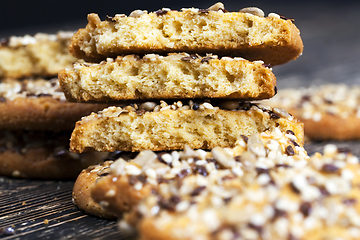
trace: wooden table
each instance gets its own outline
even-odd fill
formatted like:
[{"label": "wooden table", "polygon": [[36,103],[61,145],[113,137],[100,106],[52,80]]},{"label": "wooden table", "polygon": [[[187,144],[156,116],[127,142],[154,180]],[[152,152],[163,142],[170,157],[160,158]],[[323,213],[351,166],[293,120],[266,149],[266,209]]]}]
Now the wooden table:
[{"label": "wooden table", "polygon": [[[267,13],[273,11],[296,20],[295,23],[301,31],[305,47],[303,56],[296,60],[281,66],[274,67],[274,72],[277,78],[279,88],[306,86],[313,84],[320,84],[328,82],[341,82],[349,84],[360,84],[360,13],[360,3],[335,3],[319,4],[299,1],[294,5],[278,5],[268,2],[257,5]],[[0,177],[0,228],[12,227],[16,234],[6,236],[2,235],[3,239],[89,239],[115,239],[126,239],[117,228],[116,221],[109,221],[86,215],[77,209],[72,203],[71,196],[73,181],[47,181],[15,179]],[[355,155],[360,156],[360,141],[347,141],[341,142],[331,141],[341,147],[349,147]],[[310,155],[316,151],[322,151],[324,145],[331,142],[308,142],[305,146]],[[228,3],[227,9],[235,11],[243,7],[240,3]]]}]

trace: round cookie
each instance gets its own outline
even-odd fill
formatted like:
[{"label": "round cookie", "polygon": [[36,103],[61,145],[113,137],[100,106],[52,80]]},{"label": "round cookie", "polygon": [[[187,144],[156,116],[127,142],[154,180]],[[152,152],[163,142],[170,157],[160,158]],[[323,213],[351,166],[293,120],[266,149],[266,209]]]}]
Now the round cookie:
[{"label": "round cookie", "polygon": [[19,78],[39,76],[46,77],[53,77],[57,76],[58,71],[64,68],[70,68],[77,59],[70,54],[68,50],[68,46],[73,33],[74,32],[66,32],[60,31],[56,34],[52,34],[38,33],[33,36],[27,35],[19,37],[13,36],[7,39],[1,39],[0,44],[0,79],[11,78]]},{"label": "round cookie", "polygon": [[[294,239],[304,240],[309,239],[319,240],[328,239],[360,239],[360,204],[358,200],[360,195],[359,185],[360,181],[359,173],[360,169],[359,159],[351,154],[342,152],[333,145],[326,145],[323,156],[318,153],[304,161],[299,160],[292,165],[280,165],[258,168],[251,164],[265,161],[259,157],[255,162],[243,165],[244,174],[240,176],[230,172],[226,173],[222,170],[213,171],[206,177],[191,175],[183,179],[177,178],[170,184],[164,185],[142,201],[128,214],[124,218],[120,225],[126,229],[132,225],[138,232],[141,240],[152,239],[187,239],[211,239],[215,240],[230,239],[277,239],[281,240]],[[246,164],[246,159],[242,158],[242,162]]]},{"label": "round cookie", "polygon": [[71,132],[34,131],[20,130],[0,130],[0,175],[21,178],[50,179],[75,179],[82,170],[87,167],[101,162],[108,157],[108,153],[90,152],[83,154],[73,153],[69,152],[69,139]]},{"label": "round cookie", "polygon": [[264,103],[274,107],[282,108],[304,123],[305,135],[311,139],[318,140],[353,140],[360,139],[360,92],[360,86],[348,86],[344,84],[323,84],[325,85],[313,86],[307,88],[293,89],[287,89],[279,90],[277,95],[273,98],[268,100],[264,100]]},{"label": "round cookie", "polygon": [[75,127],[75,122],[83,116],[87,115],[94,111],[96,112],[110,105],[111,104],[80,104],[67,102],[56,78],[50,80],[38,79],[28,79],[24,80],[6,79],[0,82],[0,113],[0,129],[50,130],[56,131],[67,130],[71,130]]},{"label": "round cookie", "polygon": [[90,62],[99,62],[109,57],[128,54],[143,54],[150,53],[165,54],[171,52],[184,52],[202,54],[211,53],[224,56],[240,56],[252,61],[257,60],[262,60],[267,64],[276,65],[285,63],[296,58],[302,53],[303,45],[299,31],[291,20],[282,19],[279,14],[271,13],[265,18],[262,9],[243,9],[238,12],[228,12],[222,3],[217,3],[207,9],[183,8],[179,11],[173,11],[167,8],[154,12],[135,10],[128,17],[124,14],[117,14],[113,17],[107,17],[105,21],[101,21],[98,15],[93,13],[88,15],[88,23],[86,28],[78,30],[71,39],[69,50],[75,57]]},{"label": "round cookie", "polygon": [[103,218],[108,219],[115,219],[115,215],[110,211],[108,211],[102,208],[101,205],[93,201],[91,197],[91,187],[95,184],[97,180],[103,176],[106,176],[109,172],[109,167],[112,161],[106,161],[98,165],[91,166],[86,169],[82,170],[77,179],[75,183],[73,188],[72,199],[74,204],[79,208],[89,214]]},{"label": "round cookie", "polygon": [[227,57],[219,58],[215,55],[208,54],[203,57],[195,54],[179,53],[173,53],[166,56],[162,56],[155,54],[148,54],[142,57],[134,55],[119,56],[115,59],[110,58],[98,64],[86,63],[75,63],[73,68],[59,71],[59,82],[66,96],[69,101],[86,102],[117,101],[121,100],[152,99],[214,98],[226,98],[248,100],[272,98],[276,92],[276,79],[270,68],[264,65],[262,61],[251,62],[241,58],[231,58]]},{"label": "round cookie", "polygon": [[[216,147],[210,151],[198,150],[193,150],[187,146],[184,151],[161,152],[155,152],[148,150],[140,152],[136,157],[129,161],[120,158],[110,165],[110,173],[95,182],[91,188],[91,196],[94,201],[98,203],[109,212],[113,213],[118,217],[122,217],[123,213],[132,210],[141,200],[175,181],[193,175],[200,178],[209,176],[213,173],[219,170],[224,171],[232,176],[243,176],[242,166],[246,159],[253,161],[258,157],[266,158],[266,162],[260,162],[255,166],[260,169],[264,166],[293,166],[299,159],[303,160],[306,159],[307,155],[305,150],[297,144],[297,139],[291,131],[287,133],[281,133],[278,128],[275,132],[266,132],[254,135],[249,138],[244,136],[238,140],[234,148],[226,148]],[[172,202],[165,203],[169,208],[174,206]],[[95,171],[101,173],[101,171]]]},{"label": "round cookie", "polygon": [[272,131],[277,127],[282,131],[290,130],[295,133],[299,144],[303,145],[303,125],[284,110],[263,105],[246,102],[232,101],[200,100],[195,102],[191,100],[174,102],[173,104],[161,100],[160,102],[149,102],[134,104],[124,107],[111,107],[85,117],[78,121],[70,139],[70,149],[75,152],[81,152],[93,149],[97,151],[139,151],[143,150],[164,151],[182,149],[187,145],[194,149],[211,149],[217,146],[224,147],[233,147],[240,135],[248,136],[268,130]]}]

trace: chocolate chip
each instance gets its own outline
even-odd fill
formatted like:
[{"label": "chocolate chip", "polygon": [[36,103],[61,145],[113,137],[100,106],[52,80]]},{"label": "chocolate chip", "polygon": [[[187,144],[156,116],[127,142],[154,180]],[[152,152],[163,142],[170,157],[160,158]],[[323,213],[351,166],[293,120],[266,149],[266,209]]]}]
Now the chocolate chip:
[{"label": "chocolate chip", "polygon": [[179,172],[177,176],[181,179],[187,176],[191,171],[190,169],[184,169]]},{"label": "chocolate chip", "polygon": [[291,166],[287,164],[275,164],[275,167],[278,167],[276,168],[280,167],[287,168],[291,168]]},{"label": "chocolate chip", "polygon": [[240,135],[240,136],[244,141],[245,142],[247,143],[248,141],[248,137],[244,135]]},{"label": "chocolate chip", "polygon": [[0,96],[0,102],[6,102],[7,101],[5,97]]},{"label": "chocolate chip", "polygon": [[159,10],[155,12],[157,16],[160,16],[165,14],[169,11],[165,10]]},{"label": "chocolate chip", "polygon": [[193,60],[199,58],[194,54],[190,54],[192,55],[181,58],[182,61],[188,61]]},{"label": "chocolate chip", "polygon": [[113,18],[113,17],[106,15],[105,20],[105,21],[112,22],[116,22]]},{"label": "chocolate chip", "polygon": [[307,202],[305,202],[301,204],[299,208],[300,212],[305,216],[303,217],[308,217],[310,215],[312,208],[311,203]]},{"label": "chocolate chip", "polygon": [[241,156],[235,156],[234,159],[236,162],[241,162]]},{"label": "chocolate chip", "polygon": [[140,175],[137,177],[140,182],[144,184],[147,182],[146,179],[146,177],[142,175]]},{"label": "chocolate chip", "polygon": [[295,193],[299,194],[300,192],[300,191],[291,181],[290,186],[290,187]]},{"label": "chocolate chip", "polygon": [[327,189],[323,186],[319,186],[321,187],[318,187],[320,192],[323,196],[327,196],[331,194],[326,190]]},{"label": "chocolate chip", "polygon": [[35,96],[40,97],[52,97],[52,95],[50,94],[45,93],[41,93]]},{"label": "chocolate chip", "polygon": [[9,39],[7,38],[1,38],[0,41],[0,47],[7,47],[9,43]]},{"label": "chocolate chip", "polygon": [[131,175],[130,175],[128,179],[129,184],[131,185],[135,185],[138,181],[138,180],[137,176]]},{"label": "chocolate chip", "polygon": [[233,198],[230,197],[226,197],[228,198],[224,198],[223,200],[225,204],[228,204],[231,200]]},{"label": "chocolate chip", "polygon": [[195,103],[192,105],[192,109],[194,110],[198,110],[200,106],[199,104]]},{"label": "chocolate chip", "polygon": [[286,147],[286,152],[288,156],[292,156],[295,155],[294,148],[293,150],[292,145],[291,147],[290,145]]},{"label": "chocolate chip", "polygon": [[286,134],[296,135],[295,134],[292,130],[286,130]]},{"label": "chocolate chip", "polygon": [[263,231],[263,227],[262,226],[258,226],[251,223],[248,224],[249,228],[251,228],[256,231],[260,236],[262,232]]},{"label": "chocolate chip", "polygon": [[196,166],[195,171],[204,176],[207,176],[208,174],[207,170],[206,170],[205,166],[203,166],[199,165],[201,166]]},{"label": "chocolate chip", "polygon": [[260,168],[257,167],[256,170],[258,174],[259,175],[264,173],[268,174],[270,169]]},{"label": "chocolate chip", "polygon": [[202,186],[195,188],[191,193],[190,195],[193,196],[197,196],[207,187],[203,186]]},{"label": "chocolate chip", "polygon": [[301,146],[299,144],[292,139],[288,140],[295,146],[298,146],[296,147]]},{"label": "chocolate chip", "polygon": [[140,109],[136,111],[136,114],[139,116],[141,116],[146,113],[146,110],[144,109]]},{"label": "chocolate chip", "polygon": [[338,150],[338,153],[347,153],[345,154],[351,153],[351,150],[350,149],[346,147],[341,147],[343,148],[338,148],[337,152]]},{"label": "chocolate chip", "polygon": [[343,200],[343,204],[347,205],[350,206],[348,205],[352,205],[356,204],[357,200],[358,199],[352,198],[348,199]]},{"label": "chocolate chip", "polygon": [[288,18],[282,15],[279,15],[281,19],[288,20],[290,20],[293,24],[295,21],[296,20],[292,18]]},{"label": "chocolate chip", "polygon": [[[262,64],[263,66],[267,68],[271,68],[271,64]],[[277,92],[277,89],[275,85],[275,92]]]},{"label": "chocolate chip", "polygon": [[321,170],[326,173],[337,173],[339,170],[339,168],[334,165],[330,164],[325,164],[323,165]]},{"label": "chocolate chip", "polygon": [[239,107],[236,109],[241,110],[243,110],[248,111],[254,104],[247,102],[239,102]]},{"label": "chocolate chip", "polygon": [[205,57],[201,59],[201,63],[207,63],[208,62],[212,59],[214,58],[212,57]]},{"label": "chocolate chip", "polygon": [[277,86],[274,86],[274,90],[275,94],[275,96],[278,92]]},{"label": "chocolate chip", "polygon": [[268,112],[270,116],[270,118],[275,119],[280,119],[280,115],[272,111],[268,111]]},{"label": "chocolate chip", "polygon": [[277,218],[281,218],[289,216],[288,215],[286,211],[275,208],[274,209],[274,215],[272,219],[272,221],[275,221]]}]

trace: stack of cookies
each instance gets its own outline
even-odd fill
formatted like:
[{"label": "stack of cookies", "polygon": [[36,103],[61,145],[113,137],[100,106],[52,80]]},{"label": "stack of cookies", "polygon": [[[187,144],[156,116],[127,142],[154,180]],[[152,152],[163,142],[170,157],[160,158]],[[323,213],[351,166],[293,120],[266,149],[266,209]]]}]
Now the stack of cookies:
[{"label": "stack of cookies", "polygon": [[76,178],[83,168],[103,160],[108,153],[94,153],[78,154],[69,152],[69,138],[77,120],[84,116],[108,106],[108,104],[77,104],[67,102],[63,93],[60,88],[56,77],[59,70],[65,67],[70,67],[76,60],[68,51],[68,45],[73,32],[60,32],[53,35],[39,33],[34,36],[13,37],[1,40],[0,53],[0,175],[25,178],[56,179]]},{"label": "stack of cookies", "polygon": [[[291,21],[271,12],[266,18],[259,8],[246,8],[236,12],[228,12],[222,3],[217,3],[207,9],[188,8],[175,11],[166,8],[153,12],[135,10],[129,16],[118,14],[101,21],[97,14],[89,14],[86,28],[78,30],[72,38],[69,49],[74,56],[85,61],[59,72],[59,81],[67,99],[76,102],[109,102],[118,104],[78,120],[70,138],[70,150],[79,153],[93,150],[101,152],[112,151],[141,152],[134,158],[130,158],[128,162],[121,158],[114,162],[107,162],[102,166],[92,166],[81,173],[74,186],[74,201],[81,208],[90,213],[107,218],[122,217],[123,213],[129,212],[126,224],[141,228],[136,217],[145,216],[146,206],[140,203],[154,200],[151,196],[159,198],[150,204],[154,215],[161,213],[155,209],[162,208],[187,214],[195,199],[181,200],[180,195],[199,196],[211,181],[215,181],[219,193],[226,179],[236,179],[237,188],[250,182],[260,173],[268,173],[270,167],[286,168],[304,164],[308,158],[303,146],[303,124],[283,110],[252,101],[272,98],[276,93],[276,80],[271,67],[295,59],[301,54],[303,47],[299,31]],[[198,188],[185,190],[177,189],[181,187],[183,178],[197,181]],[[239,193],[229,190],[229,195],[213,201],[229,201]],[[218,224],[209,227],[207,234],[223,227]],[[266,174],[261,177],[266,185],[273,180]],[[241,179],[245,170],[251,172],[246,179]],[[173,239],[191,239],[180,235]],[[153,205],[157,200],[162,201],[159,205]],[[166,222],[171,219],[165,218],[159,221]]]},{"label": "stack of cookies", "polygon": [[291,130],[298,138],[302,144],[303,131],[300,123],[283,110],[249,102],[251,100],[258,100],[270,98],[276,94],[276,81],[270,66],[287,62],[299,56],[303,47],[298,30],[290,20],[285,20],[275,13],[265,17],[263,12],[257,8],[247,8],[237,12],[228,12],[220,2],[207,9],[198,9],[192,8],[175,11],[166,8],[150,13],[138,10],[132,12],[128,17],[122,14],[118,14],[103,21],[95,14],[89,14],[87,28],[78,30],[72,38],[69,49],[75,57],[83,59],[88,62],[74,64],[74,68],[61,70],[58,79],[68,101],[87,102],[123,102],[122,107],[111,107],[85,117],[77,123],[71,137],[71,151],[80,152],[89,150],[104,151],[133,151],[150,150],[157,151],[182,149],[187,145],[195,149],[211,149],[217,146],[233,147],[240,135],[248,136],[267,130],[278,128],[282,131]]}]

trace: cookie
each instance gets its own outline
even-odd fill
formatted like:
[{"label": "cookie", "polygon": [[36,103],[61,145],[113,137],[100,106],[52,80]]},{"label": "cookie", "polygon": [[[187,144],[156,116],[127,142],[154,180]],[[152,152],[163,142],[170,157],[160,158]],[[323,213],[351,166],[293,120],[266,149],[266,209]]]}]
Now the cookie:
[{"label": "cookie", "polygon": [[324,151],[324,156],[317,154],[307,160],[297,162],[302,163],[288,166],[283,165],[258,168],[251,164],[261,162],[262,158],[257,158],[254,162],[243,166],[244,175],[238,176],[231,172],[220,169],[212,172],[207,176],[193,175],[183,178],[177,178],[170,184],[165,184],[143,200],[126,216],[119,226],[125,228],[134,225],[141,239],[170,239],[174,240],[189,239],[277,239],[281,240],[296,239],[349,239],[354,240],[360,238],[359,220],[360,216],[359,188],[360,178],[358,173],[360,170],[359,159],[353,155],[339,151],[334,145],[327,145]]},{"label": "cookie", "polygon": [[19,78],[39,76],[55,77],[60,69],[72,67],[72,63],[78,60],[69,53],[68,48],[69,42],[74,32],[61,32],[61,31],[56,34],[49,34],[39,33],[33,36],[28,35],[20,37],[13,36],[8,39],[1,39],[0,44],[0,78]]},{"label": "cookie", "polygon": [[147,150],[158,151],[182,149],[187,145],[194,149],[211,149],[217,146],[224,147],[233,147],[237,139],[242,135],[248,136],[268,130],[273,131],[277,126],[282,131],[290,130],[294,132],[301,146],[303,142],[303,125],[282,109],[272,108],[261,104],[257,105],[249,102],[227,101],[217,102],[213,100],[208,102],[201,100],[197,102],[189,101],[178,101],[171,104],[161,100],[160,103],[150,102],[124,107],[111,107],[85,117],[78,121],[70,139],[70,149],[75,152],[82,152],[92,149],[98,151],[136,151]]},{"label": "cookie", "polygon": [[65,130],[71,130],[75,127],[75,122],[79,120],[82,116],[86,116],[92,112],[97,112],[109,106],[109,104],[80,104],[67,102],[65,97],[59,86],[57,79],[46,80],[42,79],[28,79],[23,81],[12,79],[5,79],[0,84],[0,129],[16,129],[39,130],[52,130],[56,131]]},{"label": "cookie", "polygon": [[73,188],[72,199],[74,204],[79,208],[89,214],[103,218],[108,219],[115,219],[115,215],[110,212],[103,209],[100,204],[93,201],[91,197],[91,186],[96,183],[97,180],[102,176],[106,176],[109,172],[110,168],[109,167],[112,161],[105,161],[105,162],[97,165],[93,165],[90,167],[81,171],[75,183]]},{"label": "cookie", "polygon": [[68,131],[61,132],[45,131],[9,130],[0,130],[0,175],[19,178],[52,179],[75,179],[83,169],[91,165],[97,164],[107,158],[108,153],[91,152],[80,154],[69,152],[69,138],[72,132]]},{"label": "cookie", "polygon": [[99,62],[105,58],[128,54],[141,54],[152,53],[165,54],[171,52],[184,52],[202,54],[211,53],[223,56],[239,56],[252,61],[261,60],[268,64],[275,65],[282,64],[297,58],[303,52],[303,44],[298,30],[291,20],[282,19],[278,14],[271,13],[265,18],[263,11],[257,8],[246,8],[236,12],[228,12],[222,3],[218,3],[207,9],[183,8],[180,12],[165,8],[158,11],[147,13],[147,11],[135,10],[128,16],[121,14],[117,14],[113,17],[108,17],[102,22],[98,15],[93,13],[88,15],[88,23],[86,28],[78,30],[73,36],[68,50],[77,58],[90,62]]},{"label": "cookie", "polygon": [[220,59],[215,55],[208,55],[204,57],[193,54],[181,53],[183,54],[170,54],[165,57],[154,54],[149,54],[141,58],[135,55],[119,56],[115,59],[109,58],[99,64],[76,63],[72,69],[64,69],[59,72],[59,81],[67,99],[71,101],[85,102],[90,101],[109,101],[143,99],[167,99],[196,98],[232,98],[249,100],[270,98],[275,95],[276,79],[272,71],[261,62],[249,62],[244,59],[224,57]]},{"label": "cookie", "polygon": [[278,94],[273,98],[264,102],[274,107],[279,107],[284,109],[304,123],[305,135],[311,139],[318,140],[351,140],[360,139],[360,86],[348,86],[344,84],[323,84],[325,85],[313,86],[307,88],[293,89],[285,89],[279,90]]},{"label": "cookie", "polygon": [[[264,167],[287,166],[291,166],[299,159],[306,159],[306,151],[296,143],[297,139],[291,131],[287,133],[282,133],[278,128],[273,133],[269,131],[254,135],[248,138],[244,137],[239,139],[236,143],[234,148],[226,148],[216,147],[210,151],[198,150],[193,150],[187,146],[184,151],[161,152],[155,152],[148,150],[142,151],[132,160],[126,161],[122,158],[117,159],[109,166],[105,169],[101,170],[91,170],[91,172],[97,172],[97,175],[103,176],[91,185],[91,196],[93,200],[102,206],[107,211],[113,213],[120,219],[124,213],[136,207],[139,202],[146,197],[152,194],[153,191],[161,190],[164,186],[170,184],[177,179],[182,179],[192,175],[202,177],[212,176],[213,172],[223,171],[232,176],[242,176],[244,171],[241,166],[248,161],[255,160],[256,156],[266,159],[266,160],[254,163],[260,172]],[[87,187],[91,183],[86,183]]]}]

